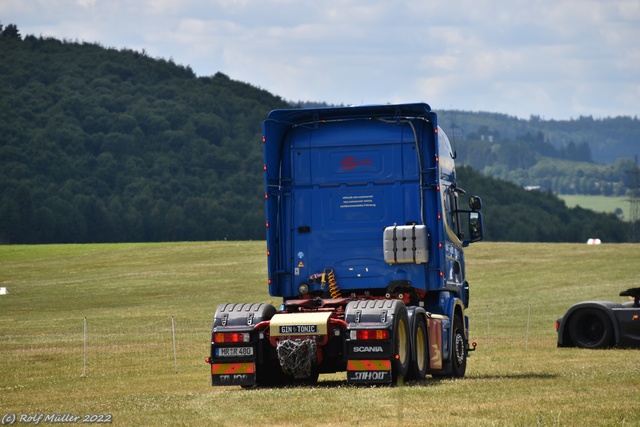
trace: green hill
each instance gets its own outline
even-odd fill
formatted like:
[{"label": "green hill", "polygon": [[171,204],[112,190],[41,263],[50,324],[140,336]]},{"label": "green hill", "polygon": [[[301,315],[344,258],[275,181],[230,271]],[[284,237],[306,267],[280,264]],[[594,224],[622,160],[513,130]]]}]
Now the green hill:
[{"label": "green hill", "polygon": [[459,162],[469,165],[486,175],[510,181],[523,186],[538,186],[556,193],[571,195],[576,194],[606,196],[627,196],[633,191],[634,173],[637,169],[634,158],[639,154],[640,122],[637,118],[621,117],[603,119],[581,118],[577,120],[560,121],[545,121],[535,118],[524,120],[504,115],[484,113],[471,113],[444,111],[441,115],[440,122],[456,145]]},{"label": "green hill", "polygon": [[[0,27],[0,213],[0,243],[41,243],[264,239],[261,123],[270,110],[290,106],[284,100],[250,84],[235,81],[220,72],[210,77],[196,77],[190,68],[127,49],[108,49],[93,43],[60,41],[55,39],[20,35],[16,26]],[[468,191],[482,195],[486,202],[487,239],[498,240],[583,241],[595,235],[605,241],[626,241],[627,224],[599,214],[569,209],[551,194],[535,195],[501,181],[490,180],[464,167],[460,174]]]},{"label": "green hill", "polygon": [[253,86],[235,81],[220,73],[208,78],[196,78],[190,69],[134,51],[106,49],[96,44],[60,42],[54,39],[0,37],[0,207],[0,242],[87,242],[250,239],[263,235],[262,194],[261,121],[271,109],[287,106],[283,100]]},{"label": "green hill", "polygon": [[535,190],[527,191],[513,183],[484,176],[470,167],[458,167],[460,187],[483,197],[483,215],[485,219],[485,239],[495,241],[542,242],[585,242],[590,238],[599,238],[605,242],[625,242],[629,240],[630,225],[623,222],[613,213],[599,213],[577,206],[568,209],[566,204],[553,193]]}]

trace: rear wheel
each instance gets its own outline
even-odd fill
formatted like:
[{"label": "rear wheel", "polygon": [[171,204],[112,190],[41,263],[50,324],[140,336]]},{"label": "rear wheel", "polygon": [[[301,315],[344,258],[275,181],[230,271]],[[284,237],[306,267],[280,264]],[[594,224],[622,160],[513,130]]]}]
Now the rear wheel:
[{"label": "rear wheel", "polygon": [[411,348],[409,336],[409,326],[407,310],[404,304],[399,303],[394,314],[393,338],[394,340],[394,358],[392,361],[392,382],[397,383],[399,379],[403,379],[408,374],[411,357]]},{"label": "rear wheel", "polygon": [[461,319],[459,315],[454,316],[452,343],[451,368],[451,376],[460,378],[464,376],[466,371],[467,357],[467,346],[462,319]]},{"label": "rear wheel", "polygon": [[571,316],[569,327],[570,336],[574,344],[579,347],[593,349],[609,347],[613,345],[613,327],[611,322],[606,313],[602,310],[594,308],[586,308],[578,311]]},{"label": "rear wheel", "polygon": [[424,317],[418,315],[417,314],[413,331],[413,346],[411,350],[411,359],[408,373],[405,379],[408,380],[416,380],[421,381],[425,379],[428,368],[428,344],[426,323]]}]

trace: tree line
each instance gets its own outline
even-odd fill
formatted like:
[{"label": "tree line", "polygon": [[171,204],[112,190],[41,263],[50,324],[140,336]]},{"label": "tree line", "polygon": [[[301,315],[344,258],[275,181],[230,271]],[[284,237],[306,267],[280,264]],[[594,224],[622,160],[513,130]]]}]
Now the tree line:
[{"label": "tree line", "polygon": [[580,207],[568,208],[565,203],[550,191],[527,191],[520,186],[510,182],[485,176],[469,166],[458,167],[459,185],[470,193],[479,194],[483,201],[483,212],[486,240],[497,241],[542,242],[585,242],[590,238],[599,238],[605,242],[628,242],[630,238],[630,225],[622,221],[613,213],[597,213]]}]

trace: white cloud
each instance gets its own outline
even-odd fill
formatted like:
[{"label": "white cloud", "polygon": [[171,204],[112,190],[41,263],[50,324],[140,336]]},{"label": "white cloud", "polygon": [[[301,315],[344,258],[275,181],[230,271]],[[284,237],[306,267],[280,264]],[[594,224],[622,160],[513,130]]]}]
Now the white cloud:
[{"label": "white cloud", "polygon": [[640,44],[640,2],[636,0],[454,0],[447,2],[416,0],[399,3],[377,0],[183,0],[147,0],[134,2],[122,0],[33,0],[26,2],[0,2],[2,24],[15,23],[22,33],[96,42],[108,47],[129,47],[191,67],[199,75],[213,75],[217,70],[291,100],[312,100],[336,103],[373,103],[425,101],[435,107],[493,111],[526,117],[533,114],[556,118],[621,115],[640,115]]}]

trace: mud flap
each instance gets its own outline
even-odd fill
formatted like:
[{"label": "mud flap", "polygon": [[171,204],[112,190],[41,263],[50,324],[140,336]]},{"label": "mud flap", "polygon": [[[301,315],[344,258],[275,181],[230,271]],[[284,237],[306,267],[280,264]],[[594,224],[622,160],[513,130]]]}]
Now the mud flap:
[{"label": "mud flap", "polygon": [[347,367],[347,383],[391,383],[392,379],[391,370],[391,364],[390,360],[348,360]]},{"label": "mud flap", "polygon": [[443,369],[442,346],[442,320],[443,316],[435,315],[431,315],[427,320],[428,325],[429,345],[429,370],[439,370]]},{"label": "mud flap", "polygon": [[[390,384],[405,376],[409,367],[410,349],[408,328],[409,324],[406,308],[403,302],[399,300],[366,300],[362,301],[353,301],[348,304],[345,311],[345,320],[348,324],[348,336],[345,346],[347,361],[347,382],[364,384],[371,383],[383,383]],[[402,337],[402,353],[395,348],[400,335],[397,330],[401,321],[404,326]],[[381,334],[379,338],[360,334],[369,330],[377,334]]]},{"label": "mud flap", "polygon": [[211,365],[212,369],[212,386],[230,386],[239,385],[241,386],[252,385],[256,383],[255,374],[255,362],[236,362],[232,363],[214,363]]}]

